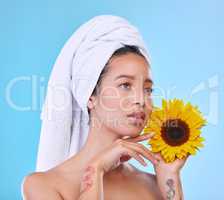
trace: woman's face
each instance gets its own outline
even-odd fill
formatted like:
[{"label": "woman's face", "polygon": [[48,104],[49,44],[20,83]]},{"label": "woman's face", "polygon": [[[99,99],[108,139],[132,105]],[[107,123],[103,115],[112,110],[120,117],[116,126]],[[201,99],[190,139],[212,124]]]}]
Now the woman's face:
[{"label": "woman's face", "polygon": [[[91,107],[91,116],[92,126],[97,123],[112,131],[121,136],[129,136],[133,137],[139,135],[142,130],[146,124],[151,112],[152,108],[152,101],[151,97],[152,83],[151,76],[149,72],[150,68],[149,68],[148,64],[144,58],[138,55],[131,53],[123,55],[112,58],[112,59],[109,65],[109,70],[103,78],[100,87],[100,93],[96,96],[91,97],[93,105],[93,110]],[[133,117],[127,116],[134,112],[139,112]],[[145,114],[145,119],[139,119],[143,113]]]}]

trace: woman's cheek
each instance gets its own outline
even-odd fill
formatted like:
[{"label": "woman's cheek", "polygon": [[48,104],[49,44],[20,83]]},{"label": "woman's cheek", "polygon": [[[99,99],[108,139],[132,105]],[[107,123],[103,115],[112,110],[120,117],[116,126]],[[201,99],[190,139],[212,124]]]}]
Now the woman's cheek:
[{"label": "woman's cheek", "polygon": [[110,96],[107,96],[109,97],[104,97],[106,98],[102,99],[101,103],[101,107],[104,111],[109,112],[117,112],[119,109],[119,101],[114,98]]},{"label": "woman's cheek", "polygon": [[100,104],[101,108],[107,112],[114,112],[118,111],[119,107],[119,101],[120,97],[118,93],[115,89],[111,89],[111,88],[107,90],[105,88],[100,99]]},{"label": "woman's cheek", "polygon": [[133,107],[132,109],[131,104],[131,102],[133,98],[133,97],[125,95],[123,95],[120,99],[119,106],[121,111],[126,112],[124,113],[128,113],[132,112]]}]

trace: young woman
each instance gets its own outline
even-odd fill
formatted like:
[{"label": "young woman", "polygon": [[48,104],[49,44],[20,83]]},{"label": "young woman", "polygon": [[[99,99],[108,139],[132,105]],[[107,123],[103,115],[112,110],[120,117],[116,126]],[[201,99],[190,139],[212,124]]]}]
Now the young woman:
[{"label": "young woman", "polygon": [[[152,108],[152,89],[153,83],[151,75],[151,69],[146,59],[137,46],[126,45],[118,49],[113,53],[100,75],[94,90],[88,101],[88,110],[90,119],[88,136],[85,144],[78,153],[56,166],[44,172],[36,172],[25,177],[23,184],[23,198],[26,200],[122,200],[135,200],[139,199],[144,200],[178,200],[183,199],[183,194],[180,177],[180,171],[186,160],[177,160],[170,164],[165,163],[159,154],[154,154],[148,150],[145,146],[138,142],[145,140],[149,140],[153,133],[143,136],[140,134],[150,116]],[[146,173],[139,170],[133,166],[127,163],[130,158],[134,158],[146,167],[146,163],[143,158],[151,162],[155,170],[155,174]]]}]

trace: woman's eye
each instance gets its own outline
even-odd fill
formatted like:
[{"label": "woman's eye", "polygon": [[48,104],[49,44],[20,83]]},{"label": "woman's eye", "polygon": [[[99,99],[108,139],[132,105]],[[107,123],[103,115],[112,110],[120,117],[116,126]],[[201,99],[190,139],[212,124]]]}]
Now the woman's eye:
[{"label": "woman's eye", "polygon": [[131,85],[130,83],[126,82],[127,83],[123,83],[119,85],[121,87],[127,89],[129,89]]},{"label": "woman's eye", "polygon": [[154,89],[152,88],[145,88],[145,91],[150,94],[152,93]]}]

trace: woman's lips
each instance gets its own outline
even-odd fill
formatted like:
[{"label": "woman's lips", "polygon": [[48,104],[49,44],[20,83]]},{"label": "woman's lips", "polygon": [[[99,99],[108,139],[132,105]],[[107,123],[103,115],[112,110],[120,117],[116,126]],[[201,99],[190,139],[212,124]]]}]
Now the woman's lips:
[{"label": "woman's lips", "polygon": [[145,117],[145,113],[140,111],[138,112],[134,112],[126,116],[130,117],[141,118],[144,122]]},{"label": "woman's lips", "polygon": [[134,116],[130,116],[128,117],[132,123],[137,124],[143,124],[144,120],[140,117]]},{"label": "woman's lips", "polygon": [[135,125],[143,125],[143,124],[145,120],[146,115],[145,114],[143,111],[136,111],[126,116],[131,120],[129,121]]}]

